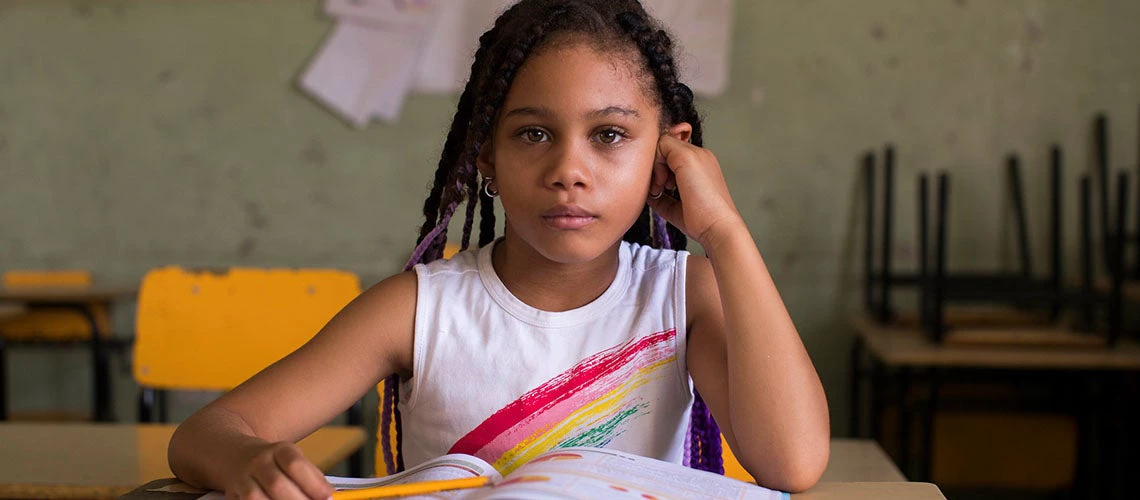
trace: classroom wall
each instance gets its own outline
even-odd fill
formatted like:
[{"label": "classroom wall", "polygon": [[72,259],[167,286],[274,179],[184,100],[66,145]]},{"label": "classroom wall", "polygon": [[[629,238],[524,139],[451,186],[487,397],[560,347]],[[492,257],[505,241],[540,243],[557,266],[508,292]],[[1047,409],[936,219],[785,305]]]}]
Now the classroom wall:
[{"label": "classroom wall", "polygon": [[[371,280],[400,269],[414,239],[422,202],[457,96],[411,96],[399,122],[354,131],[294,88],[294,79],[332,25],[313,1],[14,1],[0,2],[0,268],[89,268],[105,281],[135,280],[152,266],[332,266],[356,271]],[[717,153],[735,198],[827,387],[836,434],[846,434],[849,329],[843,320],[858,311],[863,197],[856,159],[866,150],[892,140],[898,147],[899,173],[896,265],[909,269],[914,261],[913,180],[917,171],[946,168],[955,175],[951,212],[950,268],[994,268],[1010,262],[1009,204],[1001,190],[1003,155],[1014,150],[1023,154],[1031,229],[1039,269],[1044,270],[1048,144],[1057,141],[1067,148],[1068,201],[1075,200],[1075,176],[1089,166],[1091,118],[1100,109],[1110,113],[1112,164],[1135,164],[1140,81],[1139,2],[1127,0],[736,1],[730,85],[724,95],[699,101],[706,117],[706,146]],[[12,353],[13,408],[88,406],[87,355],[77,350],[68,354]],[[119,418],[133,419],[133,394],[127,370],[118,370]],[[119,328],[130,331],[130,307],[119,315]],[[1070,204],[1069,229],[1077,213]]]}]

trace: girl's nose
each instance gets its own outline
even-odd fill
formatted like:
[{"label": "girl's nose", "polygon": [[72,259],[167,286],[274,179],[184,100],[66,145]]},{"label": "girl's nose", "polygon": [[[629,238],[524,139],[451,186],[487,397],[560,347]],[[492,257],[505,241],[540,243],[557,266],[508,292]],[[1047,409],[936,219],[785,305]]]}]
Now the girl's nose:
[{"label": "girl's nose", "polygon": [[585,188],[590,186],[592,182],[592,176],[586,156],[583,152],[583,148],[588,148],[588,145],[579,145],[571,143],[564,143],[555,150],[551,163],[547,169],[545,181],[548,186],[557,189]]}]

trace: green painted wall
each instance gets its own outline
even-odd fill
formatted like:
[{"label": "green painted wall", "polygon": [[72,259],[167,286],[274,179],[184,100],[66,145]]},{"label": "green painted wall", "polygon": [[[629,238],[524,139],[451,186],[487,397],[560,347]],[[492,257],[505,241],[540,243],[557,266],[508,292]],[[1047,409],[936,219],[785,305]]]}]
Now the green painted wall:
[{"label": "green painted wall", "polygon": [[[399,122],[354,131],[296,90],[293,81],[331,26],[313,1],[11,1],[0,2],[0,268],[79,267],[112,281],[137,279],[149,267],[174,263],[192,266],[335,266],[376,278],[399,269],[415,236],[419,210],[457,96],[412,96]],[[1089,165],[1091,116],[1100,109],[1110,112],[1113,165],[1135,164],[1140,92],[1140,2],[1125,0],[736,1],[731,81],[725,96],[700,101],[707,117],[706,145],[718,154],[735,197],[826,383],[837,433],[846,432],[848,330],[843,319],[859,307],[862,193],[857,172],[857,155],[888,140],[899,146],[898,266],[913,263],[913,177],[919,170],[947,168],[955,175],[950,266],[993,268],[1009,261],[1011,230],[1001,184],[1002,155],[1015,150],[1024,154],[1032,239],[1043,271],[1047,146],[1055,140],[1067,147],[1069,200],[1075,200],[1075,176]],[[86,356],[79,351],[66,355],[13,353],[13,407],[87,406]],[[119,416],[130,420],[134,402],[128,371],[120,373]],[[119,325],[130,328],[130,307],[121,311]]]}]

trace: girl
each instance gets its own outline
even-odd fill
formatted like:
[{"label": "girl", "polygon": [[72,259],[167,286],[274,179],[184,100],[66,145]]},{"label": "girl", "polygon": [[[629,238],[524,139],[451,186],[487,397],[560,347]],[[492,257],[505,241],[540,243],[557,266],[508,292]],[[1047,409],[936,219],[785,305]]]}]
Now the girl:
[{"label": "girl", "polygon": [[[715,155],[701,147],[701,127],[689,89],[677,80],[671,41],[635,0],[523,0],[502,14],[482,37],[427,199],[420,241],[405,272],[383,280],[352,302],[306,345],[188,418],[170,441],[170,469],[186,482],[243,498],[328,498],[332,488],[292,443],[331,420],[384,378],[388,380],[381,429],[396,421],[399,453],[384,448],[389,471],[450,452],[474,453],[506,472],[552,446],[604,446],[709,470],[719,470],[721,432],[744,467],[765,487],[800,492],[816,483],[828,460],[829,424],[825,397],[818,377],[727,188]],[[479,247],[440,261],[448,223],[460,202],[467,201],[461,248],[468,247],[477,199],[482,202]],[[687,237],[699,241],[709,258],[644,246],[683,248]],[[495,241],[493,199],[502,200],[506,234]]]}]

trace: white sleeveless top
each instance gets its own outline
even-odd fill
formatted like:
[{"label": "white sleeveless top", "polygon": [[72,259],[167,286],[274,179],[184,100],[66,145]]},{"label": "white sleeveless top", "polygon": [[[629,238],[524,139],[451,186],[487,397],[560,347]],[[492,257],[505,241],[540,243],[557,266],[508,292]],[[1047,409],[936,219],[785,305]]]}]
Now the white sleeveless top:
[{"label": "white sleeveless top", "polygon": [[511,294],[495,273],[491,261],[493,244],[414,268],[418,279],[412,378],[400,387],[404,461],[407,468],[447,453],[466,453],[480,457],[505,474],[551,448],[578,446],[604,447],[681,464],[688,434],[692,389],[685,362],[685,285],[687,252],[656,249],[622,242],[617,275],[607,290],[593,302],[568,312],[549,312],[530,307]]}]

